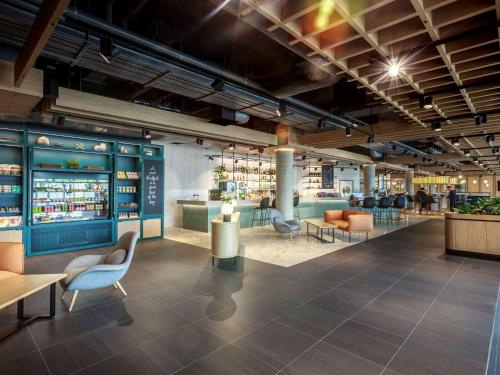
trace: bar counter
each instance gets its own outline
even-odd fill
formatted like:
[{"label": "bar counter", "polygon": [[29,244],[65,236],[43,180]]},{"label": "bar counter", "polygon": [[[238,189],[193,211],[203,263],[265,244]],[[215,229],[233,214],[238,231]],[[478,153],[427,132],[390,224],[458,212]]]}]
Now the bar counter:
[{"label": "bar counter", "polygon": [[[211,221],[215,219],[219,214],[222,201],[190,200],[178,200],[177,204],[181,205],[183,209],[183,228],[193,230],[204,232],[211,232]],[[313,218],[321,218],[325,210],[348,208],[349,205],[347,199],[335,198],[301,198],[298,208],[300,219]],[[251,227],[254,209],[259,206],[259,200],[239,200],[235,209],[240,215],[240,224],[241,228],[246,228]],[[255,226],[259,225],[256,221]]]}]

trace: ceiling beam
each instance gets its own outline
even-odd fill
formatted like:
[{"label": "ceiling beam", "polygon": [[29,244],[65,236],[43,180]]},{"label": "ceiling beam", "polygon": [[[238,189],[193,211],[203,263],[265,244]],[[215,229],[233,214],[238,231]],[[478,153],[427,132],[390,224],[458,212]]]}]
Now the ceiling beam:
[{"label": "ceiling beam", "polygon": [[32,67],[43,48],[50,37],[57,24],[59,19],[71,0],[44,0],[33,23],[23,47],[16,60],[14,70],[14,86],[19,87]]}]

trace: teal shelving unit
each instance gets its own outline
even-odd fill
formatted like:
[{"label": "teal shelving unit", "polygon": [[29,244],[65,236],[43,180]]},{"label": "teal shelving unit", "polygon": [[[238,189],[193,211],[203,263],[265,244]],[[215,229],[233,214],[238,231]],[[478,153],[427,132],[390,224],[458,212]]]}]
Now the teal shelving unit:
[{"label": "teal shelving unit", "polygon": [[[49,130],[29,126],[0,124],[0,240],[24,241],[27,256],[113,245],[119,236],[133,224],[132,230],[140,231],[142,239],[163,238],[163,190],[159,191],[161,198],[161,212],[154,215],[143,215],[143,162],[148,158],[160,160],[163,165],[163,147],[138,140],[114,139],[104,136],[92,136],[65,131]],[[5,175],[1,169],[3,164],[19,166]],[[128,172],[124,178],[118,178],[118,172]],[[2,212],[2,206],[12,211]],[[11,216],[19,217],[16,222]],[[160,176],[163,180],[163,169]]]}]

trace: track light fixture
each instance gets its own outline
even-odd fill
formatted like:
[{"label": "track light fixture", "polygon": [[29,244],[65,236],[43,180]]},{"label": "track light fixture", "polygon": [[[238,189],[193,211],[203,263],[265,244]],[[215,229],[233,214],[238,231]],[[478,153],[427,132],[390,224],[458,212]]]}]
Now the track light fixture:
[{"label": "track light fixture", "polygon": [[211,161],[212,161],[215,159],[211,156],[210,156],[207,158]]},{"label": "track light fixture", "polygon": [[320,164],[322,162],[322,158],[318,158],[317,162],[318,161]]},{"label": "track light fixture", "polygon": [[204,139],[202,138],[196,138],[196,144],[201,146],[202,145],[204,144]]},{"label": "track light fixture", "polygon": [[457,137],[453,138],[452,139],[452,144],[455,146],[460,146],[460,139]]},{"label": "track light fixture", "polygon": [[469,157],[471,154],[469,149],[465,149],[464,151],[464,155],[467,157]]},{"label": "track light fixture", "polygon": [[304,170],[307,168],[304,166],[301,168]]},{"label": "track light fixture", "polygon": [[486,143],[494,142],[495,140],[495,134],[489,134],[491,135],[486,135],[485,138]]},{"label": "track light fixture", "polygon": [[429,95],[421,95],[419,98],[419,102],[420,108],[426,109],[427,110],[432,109],[433,105],[433,97]]},{"label": "track light fixture", "polygon": [[352,132],[351,127],[347,126],[345,129],[345,133],[346,137],[350,137],[352,136]]},{"label": "track light fixture", "polygon": [[234,164],[238,164],[238,159],[235,159],[234,162]]},{"label": "track light fixture", "polygon": [[367,143],[374,143],[375,139],[374,135],[369,135],[367,141]]},{"label": "track light fixture", "polygon": [[318,129],[322,129],[325,128],[326,124],[326,119],[324,118],[320,118],[317,123],[317,125]]},{"label": "track light fixture", "polygon": [[339,168],[341,169],[339,170],[343,172],[344,170],[344,168]]},{"label": "track light fixture", "polygon": [[475,124],[478,126],[482,125],[487,123],[487,115],[485,114],[477,114],[474,116],[475,122]]},{"label": "track light fixture", "polygon": [[306,160],[307,157],[306,154],[303,154],[301,158],[302,160]]},{"label": "track light fixture", "polygon": [[262,166],[262,162],[259,162],[259,166]]},{"label": "track light fixture", "polygon": [[235,148],[235,144],[234,143],[230,143],[229,146],[229,150],[234,150]]},{"label": "track light fixture", "polygon": [[219,92],[220,92],[224,91],[225,85],[224,81],[219,78],[217,78],[211,83],[211,87],[212,87],[214,91]]},{"label": "track light fixture", "polygon": [[276,110],[276,113],[278,117],[284,116],[286,112],[286,104],[282,101],[280,101]]},{"label": "track light fixture", "polygon": [[500,152],[500,148],[497,146],[492,148],[492,153],[495,154],[496,154]]},{"label": "track light fixture", "polygon": [[142,137],[145,139],[150,139],[152,138],[151,131],[150,129],[144,128],[142,130]]},{"label": "track light fixture", "polygon": [[442,130],[441,122],[439,121],[433,121],[431,125],[431,129],[438,132]]}]

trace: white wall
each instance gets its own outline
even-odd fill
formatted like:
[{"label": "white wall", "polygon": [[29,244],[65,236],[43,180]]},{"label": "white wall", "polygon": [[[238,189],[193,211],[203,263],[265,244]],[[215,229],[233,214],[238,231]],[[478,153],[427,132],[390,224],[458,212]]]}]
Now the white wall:
[{"label": "white wall", "polygon": [[207,200],[209,187],[211,176],[210,172],[212,168],[211,163],[205,155],[211,153],[205,149],[195,144],[184,145],[173,145],[168,143],[156,142],[155,143],[164,145],[165,171],[165,192],[165,227],[182,226],[182,208],[176,204],[178,199],[186,199],[191,198],[194,194],[198,194],[200,200]]}]

